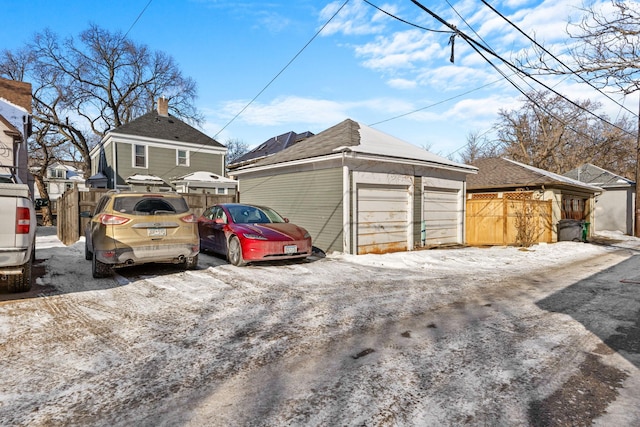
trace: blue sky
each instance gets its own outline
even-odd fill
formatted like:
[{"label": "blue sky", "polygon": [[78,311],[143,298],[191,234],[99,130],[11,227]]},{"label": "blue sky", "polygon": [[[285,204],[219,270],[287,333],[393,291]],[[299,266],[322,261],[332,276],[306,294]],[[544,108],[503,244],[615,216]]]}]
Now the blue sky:
[{"label": "blue sky", "polygon": [[[13,49],[23,45],[35,33],[47,27],[62,36],[76,36],[92,23],[113,31],[128,32],[129,39],[171,55],[177,62],[184,75],[194,79],[198,86],[197,106],[207,118],[203,131],[223,143],[229,139],[238,139],[253,147],[272,137],[289,131],[317,133],[348,118],[358,121],[443,156],[458,152],[465,146],[469,132],[489,133],[500,109],[510,110],[520,105],[522,96],[460,38],[455,39],[455,63],[450,63],[449,35],[419,29],[385,15],[361,0],[351,0],[330,20],[345,1],[323,1],[127,0],[94,1],[78,0],[30,0],[11,3],[2,9],[9,12],[0,28],[0,48]],[[489,47],[505,58],[512,59],[530,45],[523,36],[479,0],[425,0],[420,3],[479,42],[481,37]],[[566,54],[566,27],[568,19],[579,20],[583,0],[490,0],[491,5],[557,55]],[[542,81],[573,100],[591,99],[602,102],[604,112],[614,119],[621,113],[621,107],[584,84],[567,79],[544,77]],[[443,30],[448,29],[410,1],[369,0],[376,6],[404,20],[428,29]],[[638,97],[625,99],[615,93],[613,97],[633,111],[637,109]],[[532,82],[514,79],[525,90],[541,88]],[[231,120],[259,94],[243,113]]]}]

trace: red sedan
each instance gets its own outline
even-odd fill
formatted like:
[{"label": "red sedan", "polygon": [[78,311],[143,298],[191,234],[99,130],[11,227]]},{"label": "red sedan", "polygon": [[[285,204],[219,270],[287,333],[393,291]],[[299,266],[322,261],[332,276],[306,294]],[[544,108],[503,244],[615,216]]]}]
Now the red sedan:
[{"label": "red sedan", "polygon": [[303,258],[310,256],[312,251],[312,241],[309,233],[303,228],[291,223],[269,207],[232,203],[216,204],[206,209],[198,219],[198,227],[200,238],[200,249],[225,255],[230,263],[240,266],[250,262]]}]

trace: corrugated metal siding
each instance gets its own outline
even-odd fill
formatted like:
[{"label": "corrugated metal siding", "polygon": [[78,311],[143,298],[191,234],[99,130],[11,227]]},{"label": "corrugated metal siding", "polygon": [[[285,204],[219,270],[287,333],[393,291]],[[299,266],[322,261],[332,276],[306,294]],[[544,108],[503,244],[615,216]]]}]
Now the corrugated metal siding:
[{"label": "corrugated metal siding", "polygon": [[258,178],[241,177],[239,181],[240,189],[240,201],[245,203],[262,204],[273,208],[292,222],[306,228],[312,236],[313,245],[327,252],[337,251],[343,252],[343,222],[342,218],[343,210],[342,168],[333,168],[313,171],[297,172]]}]

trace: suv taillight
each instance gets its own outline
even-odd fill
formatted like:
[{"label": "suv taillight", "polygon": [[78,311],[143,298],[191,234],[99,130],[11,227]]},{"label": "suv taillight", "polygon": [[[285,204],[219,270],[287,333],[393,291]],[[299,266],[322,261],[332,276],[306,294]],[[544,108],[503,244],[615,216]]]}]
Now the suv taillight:
[{"label": "suv taillight", "polygon": [[117,215],[101,214],[98,220],[101,224],[106,225],[121,225],[126,223],[130,221],[130,219],[125,217],[115,216]]},{"label": "suv taillight", "polygon": [[17,207],[16,214],[16,234],[29,234],[31,222],[30,219],[30,212],[29,208],[25,207]]},{"label": "suv taillight", "polygon": [[182,221],[186,223],[193,223],[197,222],[197,218],[193,214],[189,214],[189,215],[182,217],[181,218]]}]

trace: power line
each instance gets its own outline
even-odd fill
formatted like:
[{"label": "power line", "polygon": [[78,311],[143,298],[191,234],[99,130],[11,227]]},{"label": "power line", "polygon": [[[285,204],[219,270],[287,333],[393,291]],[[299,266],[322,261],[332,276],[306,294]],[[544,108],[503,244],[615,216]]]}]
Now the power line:
[{"label": "power line", "polygon": [[122,40],[124,40],[142,16],[152,2],[154,0],[149,0],[145,7],[143,9],[135,20],[127,31],[122,38]]},{"label": "power line", "polygon": [[312,37],[293,57],[266,85],[256,96],[248,103],[212,137],[214,138],[218,135],[232,123],[238,117],[272,84],[297,58],[318,36],[324,29],[338,14],[347,4],[350,0],[346,0],[316,33]]},{"label": "power line", "polygon": [[[437,20],[453,30],[464,40],[495,69],[521,93],[536,105],[546,111],[543,107],[538,105],[528,94],[523,91],[516,85],[494,64],[479,51],[481,50],[493,56],[518,73],[524,75],[551,92],[580,109],[611,126],[616,128],[629,135],[634,135],[627,130],[620,127],[599,116],[593,112],[586,109],[557,91],[516,66],[500,56],[496,52],[476,41],[452,25],[447,22],[416,0],[410,0],[420,8],[429,14]],[[562,123],[565,124],[562,120],[554,116],[551,112],[547,112]],[[579,133],[579,131],[573,130]]]},{"label": "power line", "polygon": [[616,100],[611,97],[582,76],[574,71],[567,65],[541,45],[534,39],[527,34],[511,21],[484,0],[481,0],[483,4],[489,8],[508,23],[512,26],[529,40],[536,46],[549,55],[569,71],[569,74],[574,75],[590,86],[597,91],[618,105],[623,109],[632,114],[632,116],[636,116],[638,114],[628,109],[622,104],[621,104]]}]

